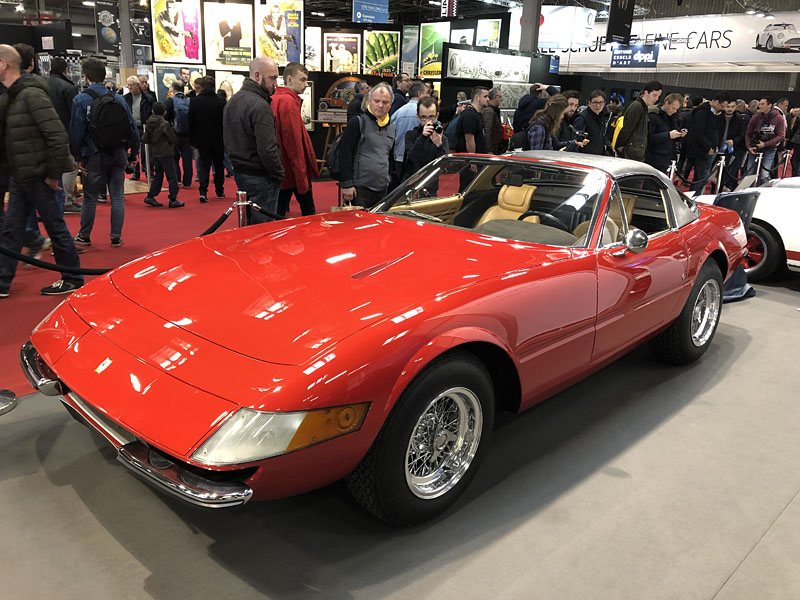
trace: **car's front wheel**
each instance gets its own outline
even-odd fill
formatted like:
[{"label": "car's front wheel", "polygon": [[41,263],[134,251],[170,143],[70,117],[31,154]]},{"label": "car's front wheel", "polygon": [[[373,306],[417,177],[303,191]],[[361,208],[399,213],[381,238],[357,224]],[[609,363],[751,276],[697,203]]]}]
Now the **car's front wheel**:
[{"label": "car's front wheel", "polygon": [[755,282],[765,279],[777,271],[784,256],[784,251],[780,241],[772,231],[757,223],[751,223],[747,232],[747,246],[748,254],[743,263],[749,282]]},{"label": "car's front wheel", "polygon": [[453,352],[438,359],[421,372],[404,391],[370,450],[347,479],[348,488],[357,501],[375,516],[392,525],[412,525],[437,516],[453,504],[471,481],[485,452],[494,421],[494,394],[490,376],[482,363],[469,353]]},{"label": "car's front wheel", "polygon": [[650,341],[650,346],[655,355],[667,362],[678,365],[690,364],[704,354],[710,345],[718,324],[722,308],[722,286],[723,280],[719,267],[713,260],[709,259],[701,268],[691,292],[680,315],[666,330]]},{"label": "car's front wheel", "polygon": [[770,35],[767,40],[765,46],[765,47],[768,51],[772,51],[774,48],[774,44],[773,39]]}]

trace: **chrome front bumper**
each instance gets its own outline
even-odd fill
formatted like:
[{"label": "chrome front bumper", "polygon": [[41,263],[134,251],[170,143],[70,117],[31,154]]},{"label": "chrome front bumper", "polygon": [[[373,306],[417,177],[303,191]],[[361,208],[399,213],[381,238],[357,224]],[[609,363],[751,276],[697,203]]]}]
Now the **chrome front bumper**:
[{"label": "chrome front bumper", "polygon": [[61,400],[76,419],[88,427],[99,432],[117,447],[119,461],[139,477],[154,487],[187,503],[208,508],[225,508],[244,504],[249,501],[253,493],[247,485],[238,481],[218,482],[205,478],[170,460],[137,439],[134,435],[106,417],[73,392],[51,372],[31,343],[26,342],[20,352],[20,363],[28,379],[33,387],[47,396],[63,396]]}]

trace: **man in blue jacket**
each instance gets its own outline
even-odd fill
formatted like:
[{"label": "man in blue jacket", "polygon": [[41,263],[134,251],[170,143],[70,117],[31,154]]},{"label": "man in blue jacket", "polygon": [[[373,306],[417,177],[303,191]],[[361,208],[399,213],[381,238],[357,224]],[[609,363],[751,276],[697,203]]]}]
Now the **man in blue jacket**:
[{"label": "man in blue jacket", "polygon": [[[111,204],[111,246],[117,247],[122,245],[121,235],[124,219],[124,183],[125,169],[128,163],[127,152],[129,147],[135,164],[140,144],[138,130],[129,106],[121,96],[112,93],[114,100],[123,106],[128,118],[129,131],[127,144],[121,139],[119,146],[110,151],[100,150],[90,135],[90,110],[94,101],[91,95],[86,91],[76,96],[73,103],[69,135],[70,150],[86,173],[84,184],[84,197],[81,214],[80,230],[74,241],[76,245],[86,247],[91,245],[90,237],[95,219],[97,199],[107,183]],[[100,59],[90,58],[83,61],[82,66],[85,78],[89,84],[89,89],[99,96],[110,94],[104,85],[105,73],[105,66]]]}]

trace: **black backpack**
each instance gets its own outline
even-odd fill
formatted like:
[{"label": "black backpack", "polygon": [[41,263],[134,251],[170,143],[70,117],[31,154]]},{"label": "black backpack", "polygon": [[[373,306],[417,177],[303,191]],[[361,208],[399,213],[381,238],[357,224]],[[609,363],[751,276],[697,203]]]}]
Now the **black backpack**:
[{"label": "black backpack", "polygon": [[121,103],[116,100],[114,92],[103,95],[99,95],[91,89],[86,89],[87,94],[93,99],[90,109],[89,120],[89,136],[100,151],[112,151],[121,147],[129,147],[131,138],[131,126],[128,113]]},{"label": "black backpack", "polygon": [[[344,133],[342,131],[334,140],[328,149],[326,156],[325,164],[332,179],[339,181],[341,180],[340,163],[339,155],[341,143],[341,139]],[[359,122],[361,137],[360,135],[359,145],[363,142],[365,129],[364,115],[357,115]]]},{"label": "black backpack", "polygon": [[509,141],[509,151],[519,149],[523,151],[530,151],[529,129],[533,125],[529,123],[524,130],[514,133]]}]

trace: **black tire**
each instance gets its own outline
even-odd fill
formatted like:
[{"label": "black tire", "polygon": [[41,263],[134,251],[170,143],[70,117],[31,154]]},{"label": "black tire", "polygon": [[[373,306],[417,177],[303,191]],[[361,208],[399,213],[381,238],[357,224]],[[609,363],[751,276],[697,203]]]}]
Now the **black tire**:
[{"label": "black tire", "polygon": [[[757,223],[751,223],[747,231],[748,241],[748,249],[752,252],[757,252],[764,256],[756,265],[745,259],[745,269],[749,282],[756,282],[767,278],[775,273],[785,261],[785,251],[780,240],[773,231]],[[752,244],[754,238],[760,242],[757,246]]]},{"label": "black tire", "polygon": [[759,43],[759,36],[757,35],[755,43],[755,47],[756,49],[760,49],[761,47]]},{"label": "black tire", "polygon": [[774,43],[772,38],[770,35],[767,40],[765,44],[765,47],[767,51],[772,51],[774,48]]},{"label": "black tire", "polygon": [[[707,350],[713,340],[714,334],[718,325],[722,309],[722,277],[719,267],[712,259],[708,259],[699,272],[696,281],[680,315],[667,329],[649,342],[650,348],[657,357],[666,362],[677,365],[686,365],[699,359]],[[713,291],[718,295],[717,302],[716,316],[713,323],[709,325],[708,337],[703,339],[702,343],[696,343],[693,339],[693,319],[695,315],[695,305],[699,295],[707,284],[709,285],[708,293]]]},{"label": "black tire", "polygon": [[[494,420],[494,394],[491,378],[484,365],[470,353],[456,351],[445,355],[430,364],[405,389],[372,446],[356,468],[346,479],[347,487],[355,499],[374,516],[394,526],[412,525],[433,518],[448,509],[464,491],[474,476],[487,448]],[[443,393],[454,389],[467,390],[477,399],[482,419],[477,448],[470,444],[474,451],[473,458],[468,463],[465,471],[452,481],[453,485],[436,497],[421,498],[407,478],[407,462],[414,432],[423,427],[423,416],[432,420],[433,414],[425,412]],[[442,431],[437,426],[431,438],[432,445]],[[460,447],[455,443],[446,442],[448,449]],[[443,451],[439,456],[447,456]]]}]

